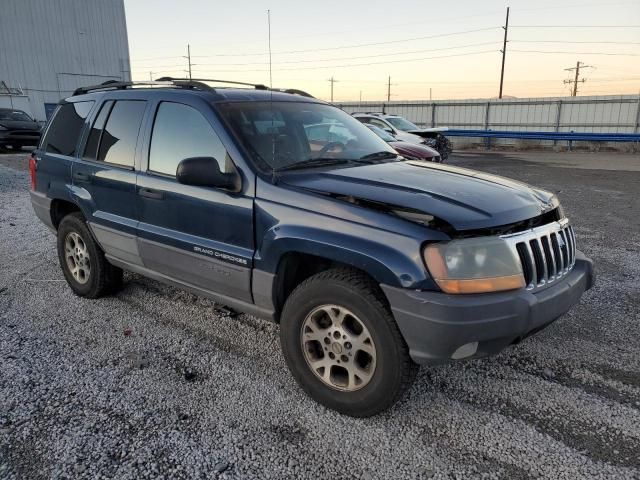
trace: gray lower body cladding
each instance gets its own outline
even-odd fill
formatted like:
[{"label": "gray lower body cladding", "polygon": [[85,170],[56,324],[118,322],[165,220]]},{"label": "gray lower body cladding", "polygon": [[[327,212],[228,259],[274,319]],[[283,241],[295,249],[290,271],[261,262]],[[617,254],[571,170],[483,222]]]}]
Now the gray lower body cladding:
[{"label": "gray lower body cladding", "polygon": [[31,190],[30,193],[31,203],[35,213],[38,218],[50,229],[55,232],[51,216],[51,205],[52,201],[45,194]]},{"label": "gray lower body cladding", "polygon": [[572,271],[552,286],[534,293],[525,290],[475,295],[453,295],[436,292],[416,291],[382,285],[397,323],[409,347],[412,359],[418,364],[438,364],[461,358],[473,358],[495,354],[510,345],[544,328],[569,310],[594,283],[593,262],[577,251],[576,263]]}]

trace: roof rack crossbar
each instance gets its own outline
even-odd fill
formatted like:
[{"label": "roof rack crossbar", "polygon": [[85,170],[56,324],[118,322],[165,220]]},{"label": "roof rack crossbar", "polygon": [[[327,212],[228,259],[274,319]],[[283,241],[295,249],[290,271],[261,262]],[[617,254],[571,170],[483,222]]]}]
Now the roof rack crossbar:
[{"label": "roof rack crossbar", "polygon": [[229,80],[213,79],[199,78],[181,78],[167,77],[164,77],[157,79],[158,81],[191,82],[210,82],[230,84],[249,86],[256,88],[254,89],[266,90],[269,88],[262,84],[257,84],[246,82],[235,81]]}]

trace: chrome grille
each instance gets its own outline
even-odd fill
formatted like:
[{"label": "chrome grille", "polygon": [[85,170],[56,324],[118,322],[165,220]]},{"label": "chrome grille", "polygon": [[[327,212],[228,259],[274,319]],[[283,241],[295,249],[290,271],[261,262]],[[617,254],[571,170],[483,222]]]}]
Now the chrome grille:
[{"label": "chrome grille", "polygon": [[576,245],[574,232],[567,219],[563,220],[525,231],[500,237],[509,244],[520,260],[525,280],[527,290],[536,290],[551,284],[571,271],[575,263]]}]

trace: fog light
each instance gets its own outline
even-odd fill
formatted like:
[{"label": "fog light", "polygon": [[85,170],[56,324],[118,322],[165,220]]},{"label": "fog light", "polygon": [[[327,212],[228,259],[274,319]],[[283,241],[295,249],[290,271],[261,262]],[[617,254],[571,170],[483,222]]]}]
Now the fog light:
[{"label": "fog light", "polygon": [[451,357],[454,360],[466,358],[474,355],[477,351],[478,345],[478,341],[474,342],[471,342],[464,345],[455,350]]}]

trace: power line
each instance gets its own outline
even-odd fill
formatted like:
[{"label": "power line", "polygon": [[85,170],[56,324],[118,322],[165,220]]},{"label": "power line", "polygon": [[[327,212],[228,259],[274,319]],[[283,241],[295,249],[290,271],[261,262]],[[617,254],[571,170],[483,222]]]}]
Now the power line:
[{"label": "power line", "polygon": [[640,54],[626,53],[618,53],[596,52],[586,52],[564,51],[551,51],[529,50],[511,50],[512,52],[529,53],[554,54],[567,54],[590,55],[594,55],[617,56],[640,56]]},{"label": "power line", "polygon": [[[273,62],[274,65],[309,63],[335,61],[353,60],[371,58],[390,57],[395,57],[399,55],[451,50],[465,48],[490,45],[496,45],[495,41],[490,42],[486,42],[439,48],[408,51],[349,57],[339,57],[309,60],[295,60],[279,62]],[[264,65],[268,65],[270,62],[247,62],[245,63],[199,63],[198,66],[241,66]],[[139,65],[138,68],[165,68],[178,66],[180,65],[168,65],[164,66],[148,65]]]},{"label": "power line", "polygon": [[640,25],[515,25],[511,28],[640,28]]},{"label": "power line", "polygon": [[[500,27],[486,27],[484,28],[476,29],[439,34],[426,36],[414,37],[394,40],[379,42],[357,44],[336,46],[337,47],[328,47],[309,49],[282,51],[276,51],[272,53],[275,55],[315,52],[321,51],[340,50],[350,48],[359,48],[363,47],[384,45],[414,41],[428,39],[447,37],[479,32],[493,30]],[[265,51],[257,53],[230,53],[209,55],[200,57],[226,57],[249,56],[266,55]]]},{"label": "power line", "polygon": [[[288,71],[311,70],[334,68],[344,68],[364,66],[381,65],[386,64],[407,63],[427,60],[458,57],[498,52],[495,50],[482,50],[484,51],[469,52],[457,54],[444,55],[409,59],[384,61],[382,62],[358,63],[353,64],[331,65],[322,66],[304,67],[282,68],[277,70],[277,72]],[[214,70],[217,72],[237,73],[252,72],[263,72],[266,70],[260,69],[251,69],[247,70]]]},{"label": "power line", "polygon": [[628,45],[640,45],[640,42],[632,42],[610,41],[578,41],[556,40],[510,40],[511,43],[557,43],[580,44],[605,44]]}]

